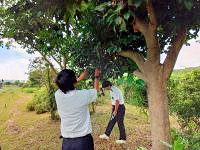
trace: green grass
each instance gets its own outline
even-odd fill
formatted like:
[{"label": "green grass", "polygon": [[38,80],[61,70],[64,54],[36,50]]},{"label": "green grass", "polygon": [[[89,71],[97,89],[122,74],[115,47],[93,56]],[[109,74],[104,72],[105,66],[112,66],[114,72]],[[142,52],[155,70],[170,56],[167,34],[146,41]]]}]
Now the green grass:
[{"label": "green grass", "polygon": [[37,91],[39,89],[35,87],[26,87],[28,88],[23,88],[22,91],[26,93],[33,93]]},{"label": "green grass", "polygon": [[7,121],[10,115],[9,111],[11,108],[15,103],[17,98],[19,98],[19,95],[17,93],[22,89],[18,89],[20,88],[13,86],[15,87],[7,86],[6,88],[5,86],[2,93],[0,93],[0,115],[1,113],[0,118],[0,125],[3,122]]},{"label": "green grass", "polygon": [[[1,110],[0,121],[1,119],[0,128],[0,145],[3,150],[26,149],[47,149],[45,148],[54,149],[59,149],[60,145],[59,132],[59,122],[54,122],[49,120],[49,114],[36,115],[35,112],[29,112],[25,109],[27,104],[32,98],[33,94],[22,89],[18,87],[13,87],[9,86],[4,88],[4,92],[0,94],[0,102]],[[56,128],[57,132],[54,132]],[[6,108],[5,106],[6,103]]]},{"label": "green grass", "polygon": [[[50,120],[50,115],[47,113],[38,115],[34,112],[27,112],[26,107],[27,103],[31,100],[34,93],[26,93],[23,89],[16,87],[6,87],[4,92],[0,94],[0,102],[1,110],[0,121],[1,119],[0,128],[0,145],[3,150],[18,150],[25,149],[38,150],[60,150],[62,140],[59,139],[60,133],[60,121],[54,121]],[[151,142],[149,124],[147,115],[141,113],[140,108],[126,104],[125,124],[127,136],[127,144],[123,146],[116,145],[114,140],[118,139],[119,135],[117,124],[113,130],[109,141],[103,141],[97,137],[104,132],[106,128],[108,121],[110,117],[111,105],[110,101],[106,97],[102,97],[100,100],[99,105],[96,106],[96,113],[91,115],[93,130],[93,134],[95,146],[95,150],[120,150],[135,149],[140,146],[146,147],[150,149]],[[3,108],[5,103],[7,104],[7,108]]]}]

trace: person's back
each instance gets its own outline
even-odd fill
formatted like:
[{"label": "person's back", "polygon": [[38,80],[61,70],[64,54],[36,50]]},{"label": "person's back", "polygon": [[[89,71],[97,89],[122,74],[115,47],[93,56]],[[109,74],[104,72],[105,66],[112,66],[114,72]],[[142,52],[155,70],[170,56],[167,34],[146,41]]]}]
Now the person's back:
[{"label": "person's back", "polygon": [[56,79],[56,83],[59,88],[56,92],[55,95],[56,102],[59,115],[61,119],[61,134],[63,138],[62,146],[62,150],[94,150],[94,145],[92,135],[91,136],[92,131],[89,111],[88,106],[91,102],[95,100],[97,96],[97,92],[99,89],[99,82],[98,77],[99,79],[100,72],[97,68],[95,71],[95,76],[94,89],[86,90],[76,90],[75,87],[76,83],[77,85],[77,81],[83,80],[87,75],[87,71],[85,71],[77,80],[74,71],[67,69],[61,71],[58,75]]},{"label": "person's back", "polygon": [[97,92],[94,88],[89,90],[74,90],[66,93],[66,94],[59,90],[55,93],[55,96],[58,109],[58,112],[61,119],[61,133],[63,137],[67,138],[71,138],[84,136],[92,132],[91,124],[90,120],[90,116],[88,106],[89,102],[90,103],[96,99]]}]

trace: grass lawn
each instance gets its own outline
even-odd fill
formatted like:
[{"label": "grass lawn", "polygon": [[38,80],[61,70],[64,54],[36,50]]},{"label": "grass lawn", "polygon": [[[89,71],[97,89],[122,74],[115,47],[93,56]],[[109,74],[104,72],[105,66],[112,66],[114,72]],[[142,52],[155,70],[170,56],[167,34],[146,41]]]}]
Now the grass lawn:
[{"label": "grass lawn", "polygon": [[[34,112],[27,112],[26,107],[27,103],[33,98],[34,93],[29,90],[25,90],[18,87],[6,87],[0,94],[0,145],[2,150],[28,150],[26,149],[35,150],[61,150],[61,141],[63,140],[59,139],[60,133],[60,121],[51,121],[49,113],[42,114],[38,115]],[[147,116],[143,113],[137,107],[126,104],[126,109],[125,124],[127,136],[127,144],[121,146],[116,144],[114,140],[118,139],[119,133],[117,123],[112,133],[109,141],[100,140],[98,136],[104,132],[110,117],[111,106],[109,100],[104,100],[105,102],[96,106],[96,113],[92,114],[93,135],[95,144],[95,150],[133,150],[140,146],[146,147],[149,150],[151,146],[149,125]],[[38,90],[33,90],[36,92]]]}]

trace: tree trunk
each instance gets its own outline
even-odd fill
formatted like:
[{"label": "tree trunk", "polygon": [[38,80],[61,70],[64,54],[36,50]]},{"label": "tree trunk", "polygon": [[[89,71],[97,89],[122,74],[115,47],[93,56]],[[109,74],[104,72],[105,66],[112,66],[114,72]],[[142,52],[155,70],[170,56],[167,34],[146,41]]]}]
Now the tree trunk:
[{"label": "tree trunk", "polygon": [[170,130],[169,115],[168,102],[167,93],[167,89],[166,82],[168,81],[164,81],[160,78],[161,76],[157,74],[159,73],[154,73],[154,74],[150,80],[147,85],[148,87],[147,91],[148,93],[149,109],[150,121],[151,125],[152,145],[152,150],[169,150],[169,147],[168,147],[162,143],[162,141],[170,144]]}]

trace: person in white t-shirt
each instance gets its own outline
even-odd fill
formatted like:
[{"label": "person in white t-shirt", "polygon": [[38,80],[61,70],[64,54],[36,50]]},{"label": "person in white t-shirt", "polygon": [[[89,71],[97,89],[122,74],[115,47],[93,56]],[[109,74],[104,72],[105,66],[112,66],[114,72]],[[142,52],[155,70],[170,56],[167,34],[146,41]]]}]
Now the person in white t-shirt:
[{"label": "person in white t-shirt", "polygon": [[56,79],[56,83],[59,88],[56,92],[55,95],[56,102],[59,116],[60,116],[61,120],[61,134],[63,138],[62,149],[63,150],[94,150],[94,145],[92,135],[91,136],[92,130],[90,116],[88,106],[91,102],[95,101],[97,96],[97,91],[99,91],[99,82],[100,70],[96,69],[94,74],[95,78],[94,85],[94,89],[75,90],[75,84],[79,81],[84,79],[87,75],[87,71],[85,71],[77,80],[74,72],[75,71],[73,71],[69,69],[64,69],[58,74]]},{"label": "person in white t-shirt", "polygon": [[110,91],[110,94],[112,102],[112,109],[111,118],[107,126],[105,133],[99,136],[101,139],[105,139],[108,140],[114,126],[117,121],[119,129],[120,133],[120,136],[118,140],[116,140],[116,143],[119,144],[125,144],[126,142],[126,136],[124,122],[125,111],[124,98],[122,92],[115,86],[109,81],[104,81],[102,85],[103,88]]}]

